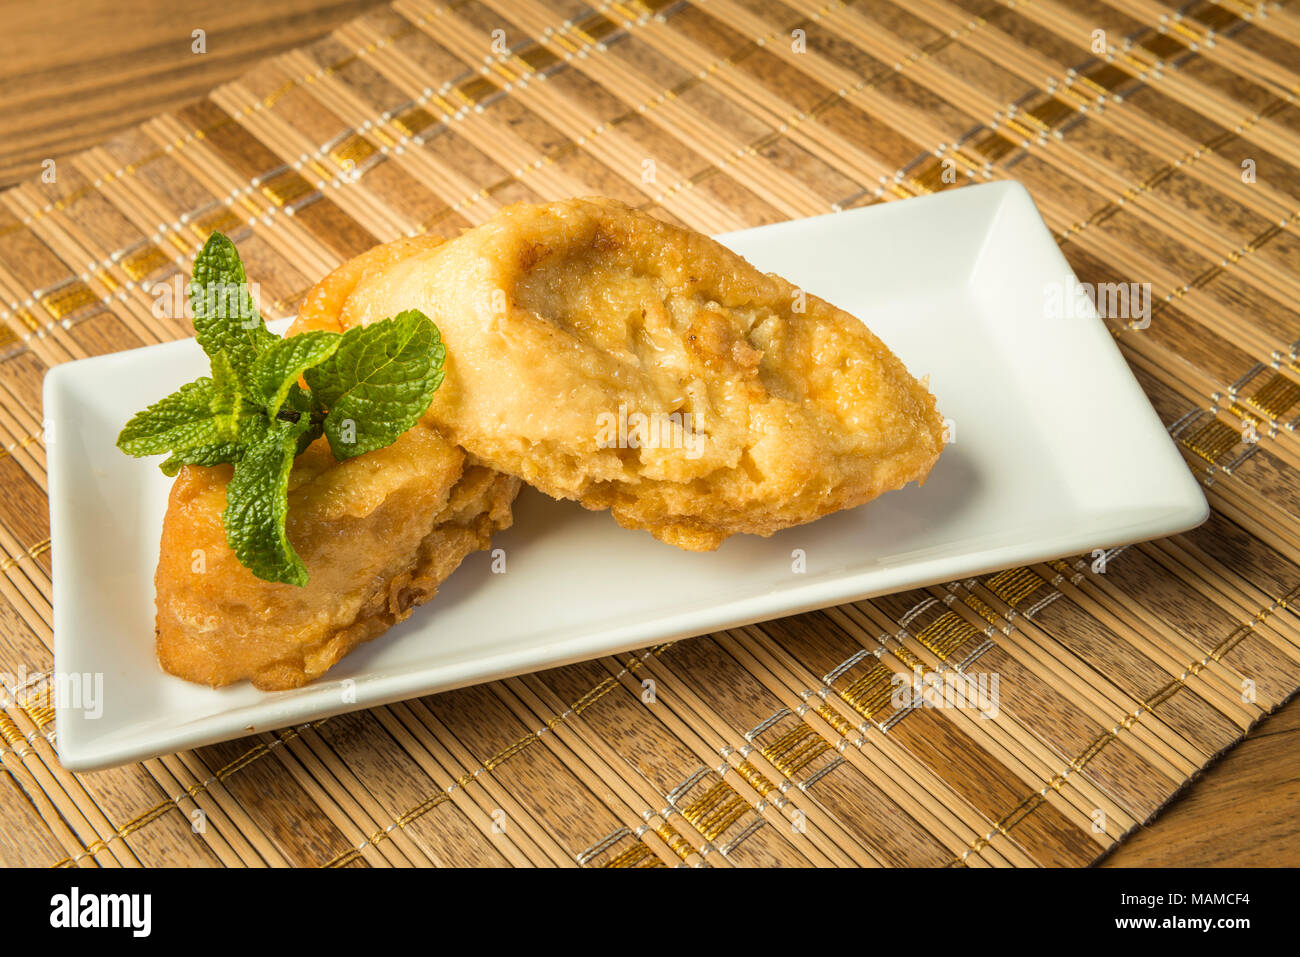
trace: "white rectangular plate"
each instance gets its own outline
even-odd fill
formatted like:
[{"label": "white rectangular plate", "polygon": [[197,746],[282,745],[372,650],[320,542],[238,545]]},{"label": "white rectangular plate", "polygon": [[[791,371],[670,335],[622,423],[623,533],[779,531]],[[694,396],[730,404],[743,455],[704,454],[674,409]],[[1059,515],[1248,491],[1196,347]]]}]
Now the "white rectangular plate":
[{"label": "white rectangular plate", "polygon": [[[898,590],[1182,531],[1207,517],[1205,498],[1097,316],[1045,319],[1045,289],[1075,279],[1023,187],[999,182],[923,198],[733,233],[721,240],[757,264],[857,315],[919,376],[925,375],[956,435],[926,483],[766,539],[738,535],[712,554],[688,554],[616,525],[612,518],[526,489],[517,502],[515,526],[494,541],[508,556],[505,574],[493,574],[488,553],[471,555],[433,601],[404,623],[349,655],[321,681],[294,691],[267,695],[245,684],[214,691],[165,675],[154,656],[154,573],[169,482],[152,463],[132,460],[114,448],[115,437],[130,415],[208,369],[194,339],[58,365],[45,381],[54,583],[55,664],[58,675],[103,675],[102,702],[58,702],[58,752],[73,771],[106,767],[298,722]],[[793,572],[793,550],[805,554],[806,572]]]}]

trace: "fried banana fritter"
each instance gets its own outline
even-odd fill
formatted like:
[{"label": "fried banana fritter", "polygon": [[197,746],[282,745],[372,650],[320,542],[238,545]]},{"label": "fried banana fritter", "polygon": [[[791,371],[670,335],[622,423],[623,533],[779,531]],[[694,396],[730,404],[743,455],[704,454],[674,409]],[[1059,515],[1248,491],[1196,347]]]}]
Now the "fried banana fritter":
[{"label": "fried banana fritter", "polygon": [[710,550],[734,533],[769,534],[869,500],[927,476],[943,448],[943,423],[932,396],[857,318],[750,264],[705,235],[662,222],[610,199],[578,199],[539,205],[520,204],[502,209],[488,222],[448,242],[404,240],[370,251],[323,281],[302,311],[293,329],[345,329],[418,307],[436,322],[447,345],[446,379],[425,416],[479,461],[560,498],[611,511],[618,522],[688,550]]},{"label": "fried banana fritter", "polygon": [[323,437],[299,456],[291,473],[287,533],[311,576],[305,587],[262,581],[241,565],[227,545],[222,519],[232,467],[183,467],[173,487],[164,523],[160,559],[156,575],[157,607],[156,642],[159,661],[167,673],[215,687],[246,679],[264,691],[296,688],[321,675],[360,643],[375,638],[430,598],[469,553],[487,547],[493,533],[512,524],[511,504],[519,488],[519,480],[467,462],[463,452],[434,431],[419,424],[389,446],[346,461],[335,461]]}]

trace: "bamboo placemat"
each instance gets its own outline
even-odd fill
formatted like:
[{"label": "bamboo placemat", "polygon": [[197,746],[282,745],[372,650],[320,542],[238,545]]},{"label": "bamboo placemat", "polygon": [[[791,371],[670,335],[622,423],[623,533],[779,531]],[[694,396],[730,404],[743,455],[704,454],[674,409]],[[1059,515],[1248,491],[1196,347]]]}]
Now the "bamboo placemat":
[{"label": "bamboo placemat", "polygon": [[[1300,292],[1300,170],[1300,13],[1287,4],[1160,0],[636,1],[584,5],[574,0],[400,0],[315,44],[269,61],[199,102],[59,164],[54,182],[31,181],[0,196],[0,667],[9,676],[1,725],[0,860],[84,866],[537,864],[566,866],[753,865],[1083,865],[1095,859],[1300,686],[1300,320],[1289,306]],[[507,203],[601,192],[712,233],[1010,177],[1026,184],[1083,282],[1151,282],[1151,324],[1111,321],[1120,347],[1208,493],[1214,512],[1206,526],[1176,538],[988,575],[366,711],[98,773],[74,775],[60,767],[50,698],[51,582],[40,386],[44,370],[62,361],[187,336],[183,323],[153,317],[148,286],[183,272],[212,228],[232,234],[274,315],[290,315],[308,286],[343,259],[402,232],[453,235]],[[1000,675],[999,713],[891,706],[889,675],[914,668]]]}]

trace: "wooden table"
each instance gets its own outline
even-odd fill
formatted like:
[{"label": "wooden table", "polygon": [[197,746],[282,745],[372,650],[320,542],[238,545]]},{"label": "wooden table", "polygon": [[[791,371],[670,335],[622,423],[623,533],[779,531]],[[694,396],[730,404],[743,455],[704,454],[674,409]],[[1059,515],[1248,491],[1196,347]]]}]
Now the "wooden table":
[{"label": "wooden table", "polygon": [[[184,6],[161,0],[64,0],[55,4],[6,4],[5,29],[0,36],[0,188],[39,173],[41,160],[60,157],[90,146],[159,112],[185,104],[215,86],[237,76],[261,58],[311,41],[378,3],[374,0],[279,0],[274,4],[201,0]],[[1104,866],[1300,866],[1300,701],[1294,700],[1264,722],[1158,815],[1151,825],[1140,829],[1104,861]],[[207,53],[192,53],[193,30],[205,30]]]},{"label": "wooden table", "polygon": [[[158,113],[198,98],[216,85],[235,78],[263,58],[318,39],[337,26],[379,4],[372,0],[280,0],[273,3],[229,2],[198,0],[181,4],[150,0],[60,0],[54,3],[6,3],[0,41],[0,188],[38,174],[41,160],[66,155],[91,146]],[[192,52],[194,30],[204,30],[206,53]]]}]

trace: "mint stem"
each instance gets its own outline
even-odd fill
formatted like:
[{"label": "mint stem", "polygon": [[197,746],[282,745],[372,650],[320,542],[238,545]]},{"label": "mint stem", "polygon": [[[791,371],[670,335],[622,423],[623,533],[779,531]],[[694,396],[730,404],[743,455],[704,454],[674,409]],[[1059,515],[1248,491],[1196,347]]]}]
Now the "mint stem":
[{"label": "mint stem", "polygon": [[[276,418],[287,422],[296,423],[300,420],[302,413],[293,410],[285,409],[281,409],[277,414]],[[325,413],[319,412],[312,412],[310,415],[310,421],[314,424],[319,424],[325,420]]]}]

